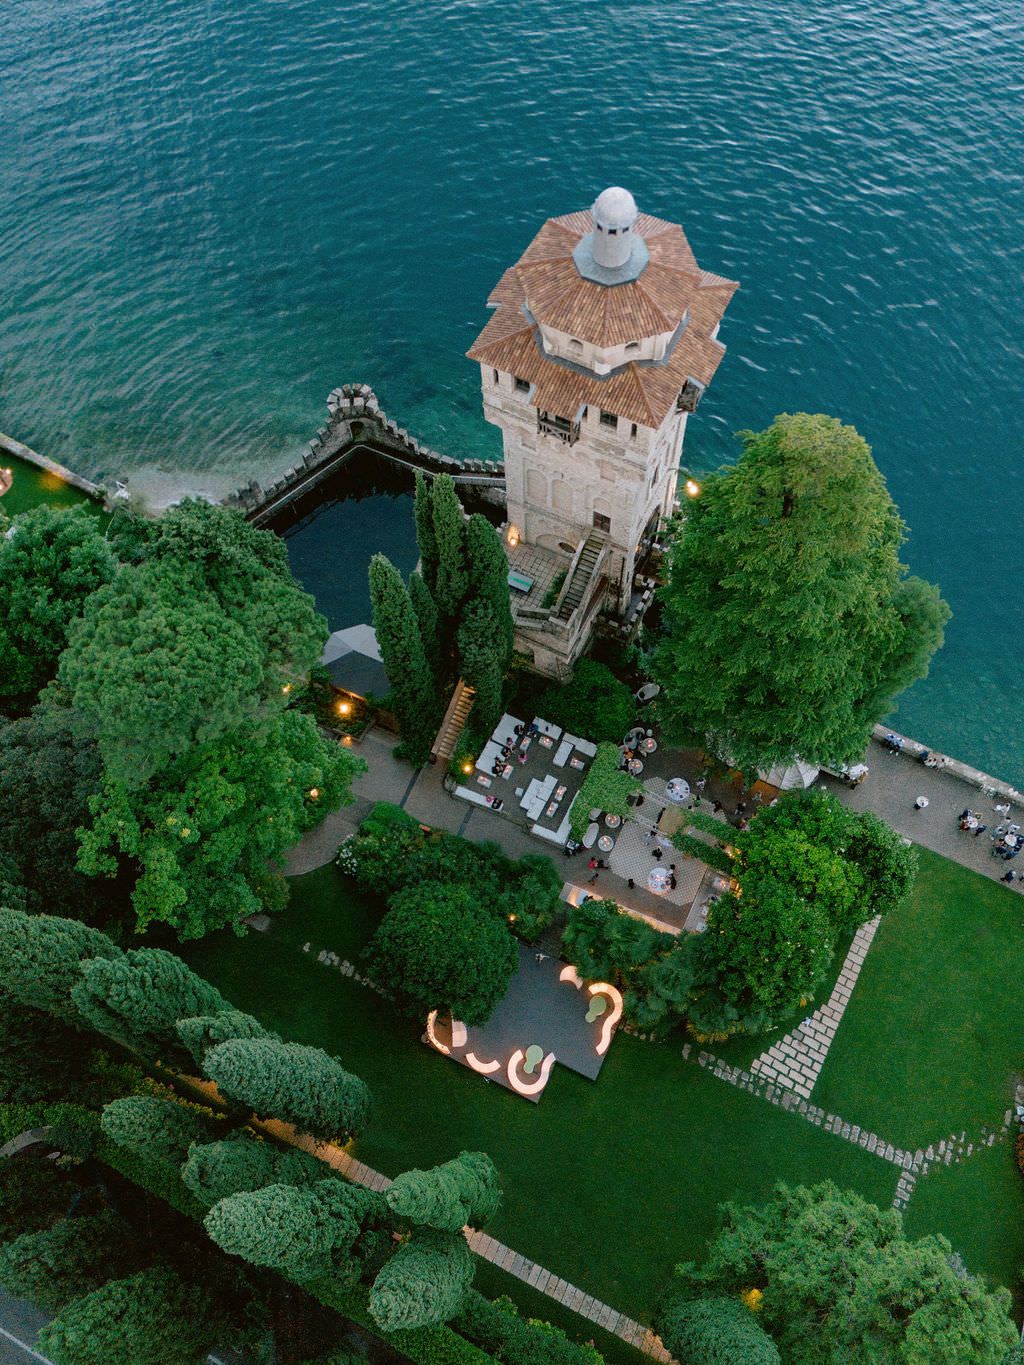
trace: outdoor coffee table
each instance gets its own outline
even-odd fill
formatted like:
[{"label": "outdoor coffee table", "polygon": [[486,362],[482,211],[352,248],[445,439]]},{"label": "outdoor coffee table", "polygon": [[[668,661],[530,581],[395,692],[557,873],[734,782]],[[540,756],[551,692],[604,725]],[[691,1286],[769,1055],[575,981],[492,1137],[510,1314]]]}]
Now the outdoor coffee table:
[{"label": "outdoor coffee table", "polygon": [[604,834],[598,840],[598,847],[602,852],[607,853],[611,852],[614,846],[614,840],[610,835]]}]

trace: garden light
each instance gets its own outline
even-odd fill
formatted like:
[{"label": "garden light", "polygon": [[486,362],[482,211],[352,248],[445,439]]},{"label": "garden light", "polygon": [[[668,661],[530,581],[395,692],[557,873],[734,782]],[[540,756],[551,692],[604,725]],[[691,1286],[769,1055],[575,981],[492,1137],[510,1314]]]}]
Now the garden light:
[{"label": "garden light", "polygon": [[314,787],[309,790],[308,795],[311,799],[315,800],[319,798],[320,793],[318,788]]},{"label": "garden light", "polygon": [[339,701],[337,708],[340,715],[347,716],[351,710],[351,704],[346,701]]},{"label": "garden light", "polygon": [[698,496],[702,490],[698,482],[692,479],[687,479],[684,486],[687,496],[692,498]]}]

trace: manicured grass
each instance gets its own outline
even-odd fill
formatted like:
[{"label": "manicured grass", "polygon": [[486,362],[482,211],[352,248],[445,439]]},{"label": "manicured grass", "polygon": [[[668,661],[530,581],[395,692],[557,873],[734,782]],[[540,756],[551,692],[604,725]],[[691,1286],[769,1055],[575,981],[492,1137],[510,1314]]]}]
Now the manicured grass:
[{"label": "manicured grass", "polygon": [[893,1198],[895,1171],[873,1156],[721,1081],[681,1058],[679,1044],[648,1045],[620,1033],[596,1083],[558,1067],[536,1107],[473,1075],[423,1046],[418,1024],[397,1017],[392,1007],[371,992],[314,960],[322,946],[352,959],[371,932],[380,909],[356,896],[332,867],[293,881],[293,903],[268,936],[252,934],[242,941],[225,934],[186,948],[185,957],[231,999],[288,1038],[325,1047],[366,1080],[375,1094],[375,1115],[357,1150],[361,1158],[390,1175],[412,1166],[427,1166],[467,1149],[487,1150],[498,1164],[507,1194],[492,1234],[619,1310],[647,1321],[675,1262],[699,1256],[716,1225],[717,1206],[726,1199],[759,1202],[777,1180],[810,1183],[829,1177],[884,1206]]},{"label": "manicured grass", "polygon": [[815,1102],[912,1150],[966,1129],[969,1138],[982,1124],[999,1125],[1012,1101],[1014,1075],[1024,1067],[1024,1017],[1021,1012],[1019,963],[1024,952],[1024,902],[1006,887],[925,850],[920,850],[921,870],[910,902],[880,926],[814,1093]]},{"label": "manicured grass", "polygon": [[99,515],[104,515],[101,505],[53,474],[0,450],[0,467],[9,468],[13,471],[13,480],[11,488],[0,500],[0,508],[7,516],[14,516],[43,503],[57,507],[63,507],[84,504]]},{"label": "manicured grass", "polygon": [[935,1166],[918,1182],[904,1218],[908,1233],[915,1238],[930,1233],[944,1233],[963,1258],[970,1271],[985,1275],[991,1283],[1006,1285],[1014,1295],[1019,1320],[1022,1297],[1021,1273],[1024,1269],[1024,1181],[1015,1164],[1011,1143],[1005,1142],[973,1154],[959,1165]]}]

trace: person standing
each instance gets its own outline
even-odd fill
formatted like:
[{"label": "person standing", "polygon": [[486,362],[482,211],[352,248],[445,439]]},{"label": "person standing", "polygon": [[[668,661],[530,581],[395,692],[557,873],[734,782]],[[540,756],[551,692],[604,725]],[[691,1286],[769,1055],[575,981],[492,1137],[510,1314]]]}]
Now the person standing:
[{"label": "person standing", "polygon": [[918,796],[914,803],[914,807],[915,811],[919,811],[928,807],[929,803],[929,799],[924,796]]}]

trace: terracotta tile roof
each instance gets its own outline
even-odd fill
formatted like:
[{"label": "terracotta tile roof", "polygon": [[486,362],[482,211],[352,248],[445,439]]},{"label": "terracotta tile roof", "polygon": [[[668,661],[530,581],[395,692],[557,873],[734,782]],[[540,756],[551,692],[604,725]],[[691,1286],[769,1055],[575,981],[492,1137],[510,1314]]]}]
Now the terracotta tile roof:
[{"label": "terracotta tile roof", "polygon": [[[646,241],[651,260],[637,280],[608,287],[581,277],[572,259],[572,250],[593,225],[589,210],[547,220],[516,265],[504,273],[487,302],[497,309],[467,354],[470,358],[528,380],[535,386],[531,400],[540,409],[573,419],[583,404],[594,404],[632,421],[657,428],[674,405],[679,391],[690,377],[708,385],[724,353],[724,346],[711,338],[738,284],[699,268],[681,226],[640,213],[635,229]],[[690,320],[665,364],[632,363],[601,379],[541,354],[532,320],[605,348],[645,336],[675,330],[687,310]]]}]

